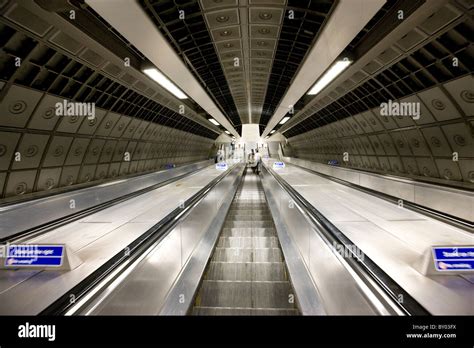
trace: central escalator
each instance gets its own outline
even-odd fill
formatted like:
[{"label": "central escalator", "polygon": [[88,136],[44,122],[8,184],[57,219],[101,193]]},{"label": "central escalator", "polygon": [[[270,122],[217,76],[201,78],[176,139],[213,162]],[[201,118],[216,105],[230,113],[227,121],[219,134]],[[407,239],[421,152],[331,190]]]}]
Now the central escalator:
[{"label": "central escalator", "polygon": [[259,176],[247,169],[230,208],[218,241],[210,261],[205,271],[191,314],[196,315],[299,315],[295,296],[292,288],[272,217],[265,196]]}]

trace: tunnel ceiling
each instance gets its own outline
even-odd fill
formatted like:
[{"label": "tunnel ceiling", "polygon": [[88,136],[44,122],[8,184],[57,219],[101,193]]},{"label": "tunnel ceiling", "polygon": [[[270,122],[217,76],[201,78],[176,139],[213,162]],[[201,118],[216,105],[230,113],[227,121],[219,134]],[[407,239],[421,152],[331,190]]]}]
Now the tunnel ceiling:
[{"label": "tunnel ceiling", "polygon": [[[288,138],[365,111],[378,106],[390,99],[396,100],[464,75],[472,73],[474,58],[472,43],[469,38],[473,33],[473,22],[468,15],[461,16],[461,12],[452,7],[446,7],[418,28],[414,29],[388,49],[383,52],[359,71],[355,71],[351,77],[335,88],[328,96],[317,102],[311,104],[313,110],[319,110],[313,113],[308,108],[295,116],[291,128],[282,127],[283,133]],[[454,67],[452,62],[456,56],[460,63]],[[391,16],[397,16],[396,12]]]},{"label": "tunnel ceiling", "polygon": [[[230,0],[219,1],[205,0],[197,1],[139,0],[142,6],[153,21],[219,106],[232,124],[236,126],[246,123],[259,123],[262,131],[268,122],[285,93],[308,51],[337,1],[325,0],[289,0],[246,1]],[[180,11],[183,15],[184,19],[179,17]]]}]

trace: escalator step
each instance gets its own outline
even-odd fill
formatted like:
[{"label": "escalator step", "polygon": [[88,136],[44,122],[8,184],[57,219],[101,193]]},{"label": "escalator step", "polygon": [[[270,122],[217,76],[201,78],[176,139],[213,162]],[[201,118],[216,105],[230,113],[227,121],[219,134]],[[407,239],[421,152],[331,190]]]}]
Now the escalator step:
[{"label": "escalator step", "polygon": [[247,281],[288,281],[285,266],[283,262],[268,262],[260,263],[250,262],[242,263],[220,262],[211,262],[205,277],[206,280],[224,280]]},{"label": "escalator step", "polygon": [[217,248],[216,247],[212,261],[233,262],[283,262],[282,251],[278,248],[247,249],[235,248]]},{"label": "escalator step", "polygon": [[263,214],[245,215],[228,215],[226,219],[226,221],[256,221],[263,220],[261,221],[267,220],[271,220],[271,214],[269,213],[261,213]]},{"label": "escalator step", "polygon": [[276,231],[274,228],[270,228],[266,227],[268,228],[224,228],[221,235],[223,237],[265,237],[276,236]]},{"label": "escalator step", "polygon": [[226,237],[224,236],[219,238],[217,246],[223,248],[279,248],[278,237]]},{"label": "escalator step", "polygon": [[237,307],[260,308],[295,308],[294,299],[293,291],[288,281],[279,282],[273,281],[269,282],[251,281],[247,282],[237,281],[222,281],[204,280],[196,302],[197,306],[212,307]]},{"label": "escalator step", "polygon": [[237,209],[233,210],[230,210],[228,217],[229,216],[233,216],[250,215],[269,214],[271,215],[271,213],[269,209]]},{"label": "escalator step", "polygon": [[274,308],[269,309],[267,308],[234,308],[212,307],[194,307],[193,311],[193,315],[218,315],[225,316],[240,315],[247,316],[258,315],[262,316],[275,315],[279,316],[292,315],[298,315],[298,311],[296,309]]},{"label": "escalator step", "polygon": [[245,221],[238,220],[236,221],[225,221],[224,226],[225,228],[242,227],[273,227],[273,220]]}]

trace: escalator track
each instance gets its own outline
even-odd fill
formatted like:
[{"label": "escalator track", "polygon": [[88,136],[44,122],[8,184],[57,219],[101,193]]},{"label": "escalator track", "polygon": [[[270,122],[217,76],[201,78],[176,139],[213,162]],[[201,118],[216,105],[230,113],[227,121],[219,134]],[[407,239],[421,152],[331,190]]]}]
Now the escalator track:
[{"label": "escalator track", "polygon": [[298,315],[295,296],[289,278],[288,273],[274,224],[259,176],[247,169],[241,184],[234,198],[212,256],[205,271],[191,314],[196,315]]}]

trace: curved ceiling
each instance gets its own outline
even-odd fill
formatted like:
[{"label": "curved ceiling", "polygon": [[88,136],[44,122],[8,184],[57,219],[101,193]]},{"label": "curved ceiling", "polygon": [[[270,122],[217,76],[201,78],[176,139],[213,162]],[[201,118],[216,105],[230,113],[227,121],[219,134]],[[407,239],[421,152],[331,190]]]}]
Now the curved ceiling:
[{"label": "curved ceiling", "polygon": [[297,71],[327,18],[337,2],[329,0],[292,0],[240,1],[234,0],[220,1],[204,0],[200,1],[140,0],[140,3],[159,29],[220,107],[231,123],[237,127],[244,123],[260,123],[262,132],[289,86],[294,75]]}]

